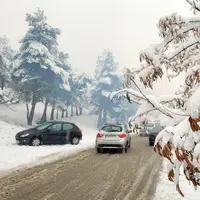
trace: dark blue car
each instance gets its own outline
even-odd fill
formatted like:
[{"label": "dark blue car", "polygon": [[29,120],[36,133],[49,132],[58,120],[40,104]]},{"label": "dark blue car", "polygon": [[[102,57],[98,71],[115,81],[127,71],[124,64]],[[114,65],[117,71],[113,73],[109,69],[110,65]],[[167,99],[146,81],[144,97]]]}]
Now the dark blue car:
[{"label": "dark blue car", "polygon": [[65,144],[70,143],[74,145],[77,145],[82,138],[82,132],[78,126],[77,126],[73,123],[61,121],[51,121],[39,125],[33,128],[21,131],[22,132],[17,133],[15,137],[18,144],[22,144],[34,146],[38,146],[42,144]]}]

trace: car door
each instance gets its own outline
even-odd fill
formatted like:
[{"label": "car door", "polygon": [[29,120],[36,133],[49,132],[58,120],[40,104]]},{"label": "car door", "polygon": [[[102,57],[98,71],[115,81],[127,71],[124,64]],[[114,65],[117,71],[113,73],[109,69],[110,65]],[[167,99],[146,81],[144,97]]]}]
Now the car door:
[{"label": "car door", "polygon": [[66,142],[64,143],[69,143],[71,140],[72,132],[74,127],[73,124],[69,123],[64,123],[63,126],[63,130],[62,139]]},{"label": "car door", "polygon": [[46,132],[43,137],[44,137],[44,142],[48,144],[56,144],[60,143],[62,138],[61,136],[62,128],[62,124],[60,123],[56,124],[54,124],[48,127]]}]

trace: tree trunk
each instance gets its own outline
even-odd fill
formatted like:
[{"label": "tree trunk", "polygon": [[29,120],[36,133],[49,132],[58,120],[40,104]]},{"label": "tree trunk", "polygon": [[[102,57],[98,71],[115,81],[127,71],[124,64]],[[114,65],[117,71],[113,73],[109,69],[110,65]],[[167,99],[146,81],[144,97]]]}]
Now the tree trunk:
[{"label": "tree trunk", "polygon": [[97,128],[101,128],[100,127],[102,124],[102,109],[100,109],[98,117]]},{"label": "tree trunk", "polygon": [[103,112],[103,118],[102,122],[105,123],[106,123],[107,117],[107,110],[104,109]]},{"label": "tree trunk", "polygon": [[0,75],[0,85],[1,83],[0,87],[2,91],[3,90],[5,86],[5,79],[3,75],[1,73]]},{"label": "tree trunk", "polygon": [[78,116],[79,115],[78,110],[78,106],[76,106],[76,116]]},{"label": "tree trunk", "polygon": [[57,109],[56,118],[57,120],[59,116],[59,111]]},{"label": "tree trunk", "polygon": [[47,107],[49,103],[49,98],[46,98],[46,99],[43,112],[41,119],[41,122],[46,122],[47,120]]},{"label": "tree trunk", "polygon": [[53,100],[52,107],[51,111],[50,120],[54,120],[55,106],[55,100]]},{"label": "tree trunk", "polygon": [[79,114],[82,115],[83,113],[83,109],[80,105],[79,110]]},{"label": "tree trunk", "polygon": [[64,114],[65,110],[63,109],[62,108],[62,113],[61,118],[64,118]]},{"label": "tree trunk", "polygon": [[32,123],[34,115],[36,103],[37,103],[36,96],[34,93],[32,96],[31,111],[29,109],[28,102],[26,102],[27,112],[27,123],[28,125],[32,125]]},{"label": "tree trunk", "polygon": [[74,115],[73,105],[71,105],[71,117],[75,116]]},{"label": "tree trunk", "polygon": [[68,118],[68,107],[66,110],[66,118]]}]

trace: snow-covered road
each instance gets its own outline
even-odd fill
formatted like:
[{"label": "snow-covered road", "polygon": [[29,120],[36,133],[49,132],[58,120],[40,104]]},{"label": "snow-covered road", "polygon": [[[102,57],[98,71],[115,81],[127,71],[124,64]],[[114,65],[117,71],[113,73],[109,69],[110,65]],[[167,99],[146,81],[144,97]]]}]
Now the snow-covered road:
[{"label": "snow-covered road", "polygon": [[152,147],[148,147],[147,138],[134,135],[132,139],[132,147],[128,152],[123,154],[113,153],[96,154],[94,149],[88,150],[77,154],[72,157],[65,158],[49,164],[32,168],[24,171],[16,172],[5,178],[0,180],[0,199],[9,200],[65,200],[110,200],[114,199],[119,200],[150,200],[154,193],[161,161],[160,157],[154,153]]}]

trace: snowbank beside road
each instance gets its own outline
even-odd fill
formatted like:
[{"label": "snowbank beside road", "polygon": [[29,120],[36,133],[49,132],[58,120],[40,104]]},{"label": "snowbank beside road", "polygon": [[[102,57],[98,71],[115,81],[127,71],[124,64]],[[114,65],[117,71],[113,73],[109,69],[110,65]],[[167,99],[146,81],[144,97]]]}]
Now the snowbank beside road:
[{"label": "snowbank beside road", "polygon": [[[6,170],[10,169],[17,168],[22,165],[26,165],[32,163],[36,163],[47,156],[49,161],[51,158],[55,159],[57,155],[68,155],[85,149],[94,147],[95,143],[95,139],[97,131],[96,132],[95,127],[92,123],[90,127],[89,121],[95,123],[95,118],[91,116],[81,116],[79,117],[64,119],[67,121],[71,121],[77,124],[82,129],[83,135],[83,139],[79,145],[74,146],[69,144],[65,145],[54,145],[34,147],[28,146],[20,146],[16,144],[15,137],[16,133],[24,129],[23,127],[8,124],[8,123],[0,121],[0,172]],[[50,157],[52,153],[54,156]]]},{"label": "snowbank beside road", "polygon": [[163,162],[163,167],[161,172],[160,170],[160,174],[159,181],[156,188],[155,197],[154,196],[153,200],[195,200],[200,199],[200,189],[199,186],[195,192],[193,185],[191,184],[190,186],[189,183],[182,174],[180,177],[180,188],[185,196],[184,198],[181,196],[180,195],[176,189],[175,184],[169,181],[167,175],[167,164],[165,160]]}]

